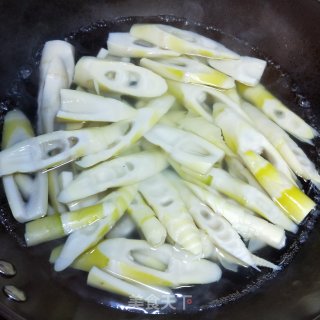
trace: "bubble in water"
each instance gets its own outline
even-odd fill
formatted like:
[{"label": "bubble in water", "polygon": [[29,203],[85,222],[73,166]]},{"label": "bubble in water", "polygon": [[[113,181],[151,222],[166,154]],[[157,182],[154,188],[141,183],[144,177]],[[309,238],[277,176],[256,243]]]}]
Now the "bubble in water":
[{"label": "bubble in water", "polygon": [[300,103],[300,106],[304,108],[310,108],[310,102],[309,101],[304,99],[304,101],[303,99]]},{"label": "bubble in water", "polygon": [[301,244],[307,241],[308,237],[308,232],[304,231],[303,231],[300,236],[299,240]]},{"label": "bubble in water", "polygon": [[314,225],[314,221],[310,220],[308,221],[307,221],[306,225],[307,229],[311,230],[312,229]]},{"label": "bubble in water", "polygon": [[311,107],[310,103],[306,98],[301,95],[298,94],[297,96],[298,100],[298,105],[303,108],[307,108],[306,109]]},{"label": "bubble in water", "polygon": [[1,112],[7,113],[5,112],[9,111],[11,103],[11,101],[7,99],[6,100],[0,101],[0,108]]},{"label": "bubble in water", "polygon": [[299,88],[297,84],[292,84],[291,86],[291,90],[293,93],[297,93],[299,90]]},{"label": "bubble in water", "polygon": [[23,79],[27,79],[32,73],[32,68],[29,66],[24,66],[20,68],[19,72],[19,76]]}]

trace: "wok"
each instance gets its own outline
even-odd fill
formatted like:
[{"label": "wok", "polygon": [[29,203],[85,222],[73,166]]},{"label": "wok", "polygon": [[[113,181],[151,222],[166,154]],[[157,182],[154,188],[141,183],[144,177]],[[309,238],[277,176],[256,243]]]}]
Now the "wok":
[{"label": "wok", "polygon": [[[242,53],[268,59],[269,66],[262,82],[291,108],[319,130],[320,118],[320,83],[317,78],[320,73],[320,30],[318,26],[320,19],[320,5],[318,1],[309,0],[305,1],[291,0],[265,1],[243,0],[206,1],[152,0],[147,1],[131,0],[114,1],[54,0],[44,2],[39,0],[0,0],[1,37],[0,56],[0,119],[11,108],[21,108],[31,119],[35,120],[35,98],[37,90],[37,65],[43,44],[46,40],[67,38],[76,45],[78,54],[94,53],[104,44],[107,32],[111,30],[127,31],[133,22],[162,22],[194,30],[216,39]],[[302,225],[297,237],[289,237],[288,247],[279,253],[265,252],[273,261],[283,264],[283,270],[276,274],[265,271],[259,274],[245,270],[241,276],[226,274],[226,280],[214,285],[201,286],[186,292],[192,294],[192,305],[185,310],[172,310],[163,315],[148,315],[120,310],[127,304],[121,298],[86,287],[84,278],[71,270],[57,275],[48,263],[48,245],[42,245],[32,248],[25,248],[23,240],[23,227],[12,220],[2,189],[0,195],[0,259],[12,262],[18,271],[14,278],[0,278],[0,287],[12,284],[25,291],[27,302],[14,302],[0,292],[0,318],[9,319],[43,319],[52,320],[77,319],[180,319],[316,319],[320,314],[320,284],[319,259],[320,241],[318,210],[311,214]],[[320,142],[316,140],[314,147],[305,150],[318,167]],[[320,197],[311,185],[304,183],[305,191],[319,203]]]}]

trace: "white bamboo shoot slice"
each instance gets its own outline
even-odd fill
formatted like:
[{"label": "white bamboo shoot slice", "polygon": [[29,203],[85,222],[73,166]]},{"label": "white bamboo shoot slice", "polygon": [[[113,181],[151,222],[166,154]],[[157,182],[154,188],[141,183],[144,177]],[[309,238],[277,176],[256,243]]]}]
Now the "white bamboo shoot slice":
[{"label": "white bamboo shoot slice", "polygon": [[60,90],[61,98],[61,106],[57,115],[58,120],[79,121],[96,121],[115,122],[128,119],[134,117],[136,114],[136,110],[131,107],[127,104],[117,99],[104,97],[85,92],[80,92],[76,90],[64,89]]},{"label": "white bamboo shoot slice", "polygon": [[266,61],[259,59],[245,56],[241,56],[238,60],[220,60],[208,59],[209,65],[218,70],[230,76],[236,80],[249,86],[254,86],[258,84],[261,78],[267,64]]},{"label": "white bamboo shoot slice", "polygon": [[175,57],[180,55],[177,51],[165,50],[160,48],[149,42],[138,39],[134,37],[128,33],[124,33],[116,32],[114,33],[109,33],[107,43],[109,54],[122,57],[131,57],[136,58],[149,57],[153,58],[158,57]]},{"label": "white bamboo shoot slice", "polygon": [[176,51],[182,54],[202,56],[217,59],[238,59],[239,55],[223,46],[223,45],[213,40],[191,31],[183,30],[168,25],[156,24],[134,24],[130,30],[130,34],[135,37],[152,43],[162,48]]},{"label": "white bamboo shoot slice", "polygon": [[179,58],[161,59],[152,60],[150,59],[144,58],[140,60],[140,65],[147,68],[164,77],[170,79],[181,82],[188,83],[200,84],[205,85],[216,87],[220,89],[229,89],[234,87],[234,80],[223,73],[211,68],[204,64],[195,60],[183,57],[177,57]]},{"label": "white bamboo shoot slice", "polygon": [[160,96],[167,91],[167,84],[163,78],[148,70],[130,63],[111,61],[90,57],[83,57],[76,63],[74,80],[76,84],[89,89],[95,89],[98,93],[101,91],[112,91],[139,97],[150,98]]}]

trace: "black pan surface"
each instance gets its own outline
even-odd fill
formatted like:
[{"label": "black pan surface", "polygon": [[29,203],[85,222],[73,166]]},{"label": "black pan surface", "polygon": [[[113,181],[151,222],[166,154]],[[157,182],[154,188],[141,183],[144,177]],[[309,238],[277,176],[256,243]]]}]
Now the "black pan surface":
[{"label": "black pan surface", "polygon": [[[13,107],[20,107],[34,120],[35,100],[37,85],[36,66],[43,43],[47,40],[67,37],[77,47],[79,54],[95,54],[104,43],[108,31],[127,31],[133,22],[163,22],[194,30],[219,40],[241,53],[267,58],[271,63],[262,81],[295,111],[317,128],[319,122],[319,84],[316,80],[320,70],[318,41],[320,32],[313,27],[320,18],[320,6],[314,1],[307,1],[303,4],[298,1],[244,1],[240,4],[233,1],[214,1],[210,3],[190,1],[150,1],[146,3],[139,1],[120,1],[70,2],[50,1],[44,5],[37,1],[27,1],[18,5],[18,1],[0,2],[1,9],[3,45],[0,50],[0,93],[1,99],[0,116]],[[318,252],[320,245],[317,211],[304,222],[298,236],[290,238],[288,248],[278,253],[261,252],[267,257],[278,263],[289,266],[277,275],[266,272],[260,273],[243,270],[240,276],[226,272],[224,279],[221,283],[179,291],[192,296],[192,302],[186,309],[179,305],[177,310],[164,310],[165,315],[158,317],[177,319],[235,319],[312,319],[320,313],[319,299],[320,277],[317,272]],[[23,248],[23,229],[11,219],[5,199],[1,196],[0,213],[3,219],[0,234],[0,258],[13,262],[18,270],[17,277],[10,279],[0,279],[0,285],[15,284],[26,291],[29,300],[24,303],[15,303],[0,295],[0,314],[9,319],[98,319],[107,316],[111,319],[148,319],[155,316],[130,313],[114,309],[128,306],[128,300],[103,293],[85,286],[85,278],[77,272],[69,271],[59,274],[53,272],[47,260],[49,248],[46,244],[30,249]],[[317,147],[306,150],[314,161],[318,161],[319,140],[315,142]],[[318,195],[305,183],[305,190],[318,201]],[[115,17],[138,15],[144,17],[119,18]],[[202,308],[202,313],[194,313]]]}]

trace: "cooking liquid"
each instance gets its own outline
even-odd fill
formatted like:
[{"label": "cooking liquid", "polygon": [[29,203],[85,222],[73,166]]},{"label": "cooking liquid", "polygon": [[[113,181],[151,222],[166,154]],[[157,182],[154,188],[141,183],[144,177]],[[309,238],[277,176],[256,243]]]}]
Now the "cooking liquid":
[{"label": "cooking liquid", "polygon": [[[79,295],[86,300],[92,300],[100,304],[123,310],[146,313],[188,313],[217,307],[240,298],[262,286],[265,282],[281,276],[281,271],[274,272],[264,268],[259,272],[251,268],[240,267],[237,272],[232,272],[222,268],[222,279],[218,282],[205,285],[185,286],[173,290],[177,297],[177,303],[164,306],[149,305],[145,302],[132,301],[133,298],[123,297],[86,286],[86,273],[71,269],[58,273],[53,273],[54,281]],[[262,79],[262,83],[285,104],[319,131],[315,125],[317,120],[312,112],[310,103],[299,91],[299,87],[291,80],[289,75],[283,72],[280,66],[248,44],[217,29],[170,16],[160,16],[156,17],[129,17],[121,18],[111,21],[100,22],[90,26],[80,28],[77,32],[67,35],[64,39],[70,42],[76,47],[76,60],[83,55],[95,56],[101,47],[106,47],[106,40],[109,32],[128,32],[133,23],[165,23],[180,28],[194,31],[221,42],[227,47],[243,55],[253,56],[267,60],[268,64]],[[6,100],[0,101],[0,120],[2,126],[4,114],[14,108],[20,108],[36,124],[36,103],[38,79],[37,74],[42,48],[39,48],[30,62],[21,68]],[[301,246],[306,240],[316,221],[319,212],[316,210],[307,217],[300,226],[297,235],[287,234],[287,244],[284,249],[278,251],[269,247],[259,250],[256,254],[284,268],[290,263]],[[5,228],[16,240],[22,247],[24,244],[23,234],[25,228],[12,218],[3,192],[0,188],[0,219]],[[57,240],[37,247],[26,248],[32,256],[41,259],[48,259],[50,251],[62,241]],[[315,147],[300,144],[312,161],[318,165],[317,150],[320,146],[319,139],[315,141]],[[301,181],[304,190],[315,202],[320,202],[320,193],[309,183]]]}]

